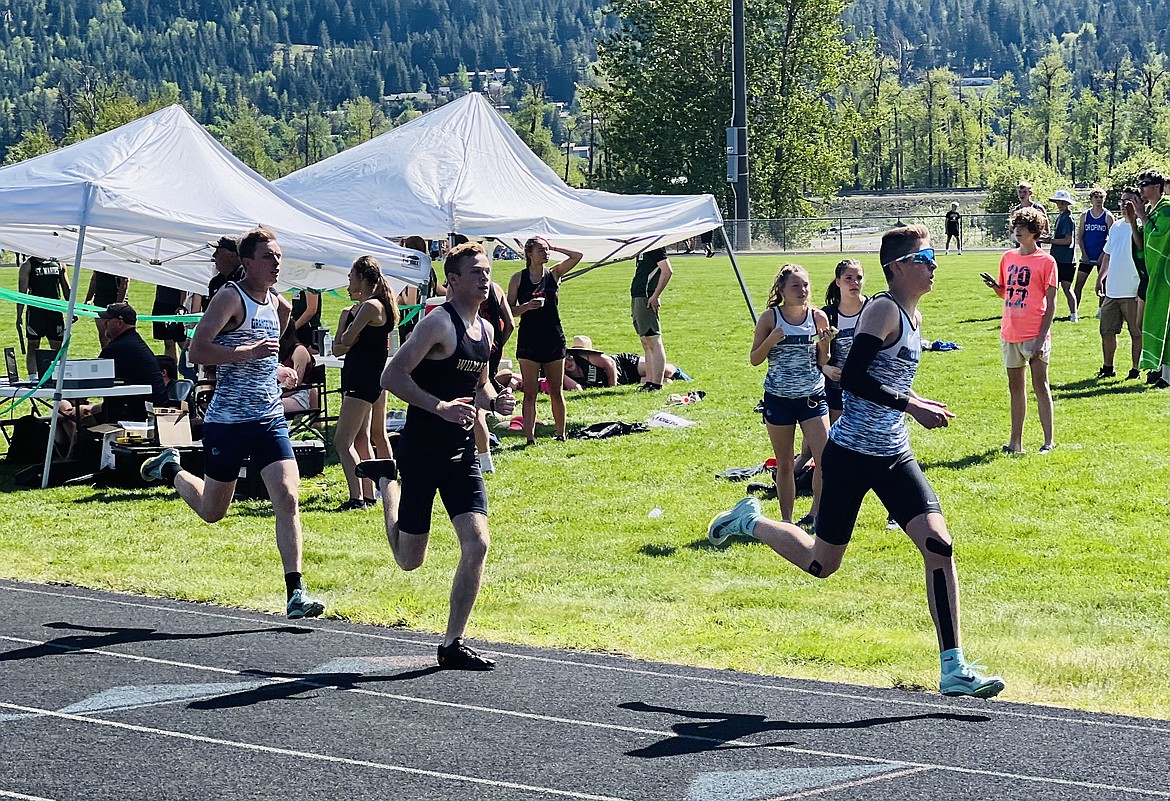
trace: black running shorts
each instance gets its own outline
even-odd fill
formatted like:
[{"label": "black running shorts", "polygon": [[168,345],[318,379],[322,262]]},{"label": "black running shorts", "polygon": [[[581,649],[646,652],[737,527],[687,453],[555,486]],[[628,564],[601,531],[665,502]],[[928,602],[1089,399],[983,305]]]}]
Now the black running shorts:
[{"label": "black running shorts", "polygon": [[439,494],[449,518],[453,519],[461,514],[476,513],[487,515],[488,510],[486,490],[473,443],[466,451],[455,453],[451,458],[437,457],[424,440],[418,448],[412,446],[407,432],[395,450],[401,485],[398,527],[401,532],[412,535],[429,534],[435,493]]},{"label": "black running shorts", "polygon": [[822,472],[822,497],[828,502],[822,503],[816,522],[816,536],[833,545],[844,546],[850,541],[861,504],[866,494],[872,489],[892,517],[904,530],[910,521],[923,514],[942,511],[939,501],[910,450],[894,456],[870,456],[842,447],[830,438],[825,446],[819,466]]}]

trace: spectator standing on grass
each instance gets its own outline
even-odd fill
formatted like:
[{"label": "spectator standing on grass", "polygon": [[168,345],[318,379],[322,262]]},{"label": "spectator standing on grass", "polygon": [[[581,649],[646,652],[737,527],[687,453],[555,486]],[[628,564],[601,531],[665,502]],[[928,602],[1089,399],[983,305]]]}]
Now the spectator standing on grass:
[{"label": "spectator standing on grass", "polygon": [[1094,269],[1099,267],[1109,230],[1116,220],[1110,211],[1104,207],[1105,191],[1099,188],[1092,188],[1089,193],[1090,207],[1081,215],[1077,229],[1077,241],[1080,257],[1074,289],[1074,293],[1079,311],[1081,303],[1084,285]]},{"label": "spectator standing on grass", "polygon": [[[1021,180],[1018,185],[1017,190],[1017,198],[1019,202],[1010,210],[1009,217],[1009,229],[1011,228],[1010,223],[1010,214],[1015,212],[1024,208],[1034,208],[1040,211],[1044,216],[1044,225],[1042,234],[1045,235],[1049,232],[1049,226],[1047,214],[1045,207],[1033,199],[1033,186],[1027,181]],[[1014,246],[1020,243],[1013,241]]]},{"label": "spectator standing on grass", "polygon": [[[23,331],[27,341],[26,364],[30,381],[39,379],[36,355],[42,338],[48,339],[51,349],[61,349],[64,333],[64,320],[62,312],[31,305],[27,309],[27,325],[25,325],[25,305],[17,303],[15,313],[15,326],[18,332]],[[46,259],[30,256],[19,267],[18,284],[20,293],[42,298],[59,300],[70,296],[70,288],[63,265],[57,259]]]},{"label": "spectator standing on grass", "polygon": [[1141,369],[1149,370],[1146,381],[1159,388],[1170,387],[1170,354],[1167,347],[1167,328],[1170,323],[1170,202],[1164,197],[1166,178],[1159,171],[1151,169],[1143,172],[1139,179],[1139,188],[1145,204],[1145,223],[1142,229],[1143,248],[1148,281],[1142,324],[1143,349],[1140,364]]},{"label": "spectator standing on grass", "polygon": [[[526,267],[512,276],[508,289],[508,300],[514,317],[519,318],[516,355],[521,367],[523,399],[523,428],[528,445],[535,444],[536,405],[542,371],[547,380],[551,408],[555,425],[555,440],[565,441],[566,411],[563,389],[563,373],[566,342],[559,314],[559,288],[561,279],[581,261],[582,253],[552,246],[542,237],[532,237],[524,245]],[[553,266],[548,267],[548,257],[552,251],[567,257]]]},{"label": "spectator standing on grass", "polygon": [[[180,344],[185,343],[187,339],[186,327],[180,322],[156,322],[152,326],[154,339],[163,342],[163,354],[178,362]],[[152,309],[153,316],[171,316],[185,313],[186,291],[157,284]]]},{"label": "spectator standing on grass", "polygon": [[[774,477],[782,521],[791,524],[795,500],[793,448],[798,425],[818,465],[828,434],[828,407],[825,395],[825,378],[821,372],[829,357],[829,323],[826,313],[809,305],[811,289],[808,273],[799,265],[785,264],[776,276],[767,303],[767,311],[757,321],[749,360],[754,367],[767,361],[768,368],[764,383],[764,418],[776,461]],[[812,509],[797,525],[811,528],[815,522],[821,498],[821,473],[814,472]]]},{"label": "spectator standing on grass", "polygon": [[1100,332],[1102,340],[1103,365],[1096,375],[1098,379],[1115,377],[1114,359],[1117,347],[1117,337],[1125,324],[1131,338],[1131,367],[1126,380],[1141,379],[1139,366],[1142,348],[1141,322],[1138,294],[1141,279],[1134,254],[1133,226],[1126,217],[1126,205],[1136,206],[1141,201],[1136,188],[1126,187],[1122,192],[1120,200],[1121,217],[1111,224],[1100,258],[1100,264],[1095,288],[1097,296],[1101,299]]},{"label": "spectator standing on grass", "polygon": [[360,510],[376,504],[374,481],[361,479],[354,471],[358,462],[376,458],[389,458],[390,452],[386,429],[386,394],[379,380],[387,361],[389,336],[398,321],[398,308],[377,261],[371,256],[363,256],[354,261],[349,274],[348,295],[357,304],[342,310],[338,324],[338,335],[333,341],[333,356],[345,356],[341,377],[342,402],[334,435],[334,443],[348,488],[349,498],[333,511],[342,512]]},{"label": "spectator standing on grass", "polygon": [[314,347],[315,333],[321,326],[321,291],[304,288],[297,288],[293,290],[291,299],[293,327],[297,338],[305,347],[310,349]]},{"label": "spectator standing on grass", "polygon": [[[462,638],[479,591],[489,546],[486,489],[476,456],[473,428],[477,407],[508,415],[515,409],[510,389],[498,393],[487,378],[493,331],[477,313],[491,288],[491,264],[481,244],[471,243],[452,248],[445,264],[448,286],[447,302],[423,319],[387,366],[381,378],[382,386],[410,405],[395,459],[368,461],[358,466],[359,475],[375,480],[382,495],[386,535],[397,565],[410,572],[422,566],[427,554],[434,496],[439,493],[459,540],[461,554],[453,579],[447,628],[437,654],[441,669],[492,670],[496,663],[470,648]],[[401,490],[395,481],[401,472]]]},{"label": "spectator standing on grass", "polygon": [[190,354],[197,363],[216,366],[217,389],[205,416],[203,429],[204,475],[202,479],[181,468],[179,452],[172,447],[143,463],[140,472],[145,480],[167,482],[206,523],[218,522],[225,516],[231,504],[242,465],[248,458],[251,471],[258,471],[271,500],[276,520],[276,539],[286,582],[286,615],[293,620],[323,614],[325,604],[307,594],[302,577],[303,540],[298,497],[299,475],[281,402],[281,389],[296,386],[296,371],[278,364],[279,335],[290,322],[291,303],[273,290],[279,278],[282,251],[272,231],[261,226],[245,235],[237,247],[244,269],[240,282],[229,281],[213,296],[191,339]]},{"label": "spectator standing on grass", "polygon": [[1060,189],[1049,199],[1057,205],[1059,214],[1051,237],[1042,236],[1039,242],[1051,243],[1051,256],[1056,262],[1058,279],[1069,309],[1069,321],[1075,323],[1079,321],[1079,296],[1073,292],[1073,283],[1077,273],[1074,257],[1074,246],[1076,226],[1071,214],[1072,196],[1068,190]]},{"label": "spectator standing on grass", "polygon": [[946,427],[953,416],[943,404],[919,396],[911,390],[921,354],[921,317],[916,304],[932,287],[937,264],[926,227],[917,225],[890,230],[883,237],[879,256],[890,290],[871,299],[860,318],[852,347],[841,376],[846,400],[844,414],[832,428],[820,464],[826,503],[820,508],[814,538],[797,526],[764,518],[756,498],[747,498],[711,521],[707,538],[718,547],[732,535],[753,536],[812,577],[827,578],[839,568],[850,540],[863,499],[871,488],[917,547],[926,567],[928,604],[940,651],[940,693],[991,698],[1004,690],[1003,678],[982,673],[986,669],[967,661],[962,647],[958,582],[952,542],[938,499],[910,450],[907,414],[928,429]]},{"label": "spectator standing on grass", "polygon": [[956,202],[952,202],[949,210],[945,216],[946,248],[946,255],[950,255],[951,240],[954,239],[956,243],[958,255],[962,255],[962,215],[958,212],[959,204]]},{"label": "spectator standing on grass", "polygon": [[[105,272],[93,271],[84,302],[105,309],[112,304],[125,302],[128,286],[128,278],[117,276]],[[104,325],[99,322],[100,318],[95,318],[100,345],[104,348],[109,342]]]},{"label": "spectator standing on grass", "polygon": [[1042,228],[1042,213],[1026,208],[1012,215],[1013,232],[1020,246],[1001,257],[998,280],[986,273],[981,275],[984,281],[1003,301],[1001,329],[1002,350],[1009,384],[1011,427],[1009,443],[1002,448],[1006,453],[1024,454],[1022,442],[1026,408],[1025,370],[1030,369],[1044,440],[1039,452],[1044,455],[1054,448],[1053,403],[1048,373],[1051,349],[1050,331],[1055,309],[1057,265],[1053,258],[1038,248],[1037,244]]},{"label": "spectator standing on grass", "polygon": [[665,248],[655,248],[639,254],[631,287],[631,308],[634,327],[641,341],[647,365],[647,378],[639,389],[645,391],[661,390],[664,380],[666,356],[662,340],[659,313],[662,294],[671,278],[673,271]]}]

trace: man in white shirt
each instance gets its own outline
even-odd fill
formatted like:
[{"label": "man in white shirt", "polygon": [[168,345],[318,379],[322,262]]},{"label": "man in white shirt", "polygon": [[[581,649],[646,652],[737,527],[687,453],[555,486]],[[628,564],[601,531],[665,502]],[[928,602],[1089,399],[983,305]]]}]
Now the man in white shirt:
[{"label": "man in white shirt", "polygon": [[1141,319],[1138,296],[1140,276],[1133,254],[1133,227],[1125,217],[1124,210],[1127,202],[1140,206],[1140,197],[1136,189],[1128,187],[1123,190],[1120,203],[1121,213],[1110,226],[1100,265],[1095,293],[1101,298],[1100,332],[1102,341],[1103,365],[1096,378],[1110,378],[1116,376],[1113,362],[1123,321],[1128,330],[1132,341],[1131,349],[1132,365],[1126,379],[1132,380],[1141,378],[1139,365],[1142,349]]}]

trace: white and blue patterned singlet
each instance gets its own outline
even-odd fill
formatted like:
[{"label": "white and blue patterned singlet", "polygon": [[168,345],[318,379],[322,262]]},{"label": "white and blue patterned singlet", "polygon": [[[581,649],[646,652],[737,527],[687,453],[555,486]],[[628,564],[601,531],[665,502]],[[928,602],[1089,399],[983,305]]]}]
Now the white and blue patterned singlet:
[{"label": "white and blue patterned singlet", "polygon": [[[277,359],[276,355],[265,358],[216,366],[216,388],[205,418],[206,423],[237,423],[268,419],[282,415],[281,392],[276,379]],[[232,348],[254,344],[265,339],[280,339],[280,323],[274,293],[269,292],[264,303],[257,303],[234,282],[228,282],[223,289],[230,287],[236,291],[243,301],[245,316],[241,325],[233,330],[220,332],[213,340],[215,344]]]},{"label": "white and blue patterned singlet", "polygon": [[775,326],[783,330],[786,339],[770,348],[768,355],[768,369],[764,381],[765,393],[784,398],[802,398],[824,390],[824,378],[819,369],[817,361],[817,344],[818,340],[813,309],[809,308],[805,320],[793,326],[784,320],[779,307],[774,307]]},{"label": "white and blue patterned singlet", "polygon": [[[894,456],[910,450],[909,435],[904,412],[860,398],[848,391],[843,391],[843,414],[831,428],[829,437],[838,445],[863,454],[875,456]],[[899,305],[900,333],[896,341],[878,352],[866,372],[880,383],[904,395],[910,391],[919,363],[921,352],[921,335],[918,328]],[[874,298],[889,297],[888,293],[881,293]]]}]

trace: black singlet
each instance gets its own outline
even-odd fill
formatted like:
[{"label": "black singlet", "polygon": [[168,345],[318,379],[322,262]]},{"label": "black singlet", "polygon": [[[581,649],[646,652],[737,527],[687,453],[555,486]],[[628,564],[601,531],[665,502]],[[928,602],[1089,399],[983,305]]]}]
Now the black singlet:
[{"label": "black singlet", "polygon": [[367,394],[371,391],[375,400],[380,393],[380,377],[388,355],[388,337],[394,326],[393,316],[389,306],[382,298],[373,298],[382,305],[386,315],[386,322],[379,326],[367,324],[359,333],[356,341],[346,354],[341,376],[341,386],[344,393],[350,390],[360,390],[359,394]]},{"label": "black singlet", "polygon": [[[482,375],[490,356],[486,323],[478,316],[480,339],[473,339],[467,335],[467,330],[456,309],[448,301],[439,308],[450,316],[456,333],[456,347],[451,355],[443,359],[423,359],[410,375],[420,388],[444,401],[475,396]],[[413,453],[427,452],[429,458],[438,460],[475,459],[474,432],[426,410],[411,404],[408,408],[403,434]]]},{"label": "black singlet", "polygon": [[533,282],[527,269],[522,270],[517,293],[517,303],[523,304],[531,300],[535,293],[542,292],[545,302],[541,308],[528,310],[520,315],[517,338],[517,358],[535,361],[542,364],[563,359],[566,352],[564,334],[559,316],[558,301],[559,282],[547,267],[539,284]]},{"label": "black singlet", "polygon": [[568,376],[586,389],[593,388],[609,387],[608,378],[604,369],[595,365],[586,358],[575,353],[568,354],[576,366],[577,374]]},{"label": "black singlet", "polygon": [[94,272],[94,288],[93,305],[104,308],[117,301],[120,280],[118,276],[98,271]]},{"label": "black singlet", "polygon": [[30,258],[31,265],[28,283],[28,294],[44,298],[61,299],[60,277],[63,270],[62,264],[55,260],[43,260],[35,258]]}]

